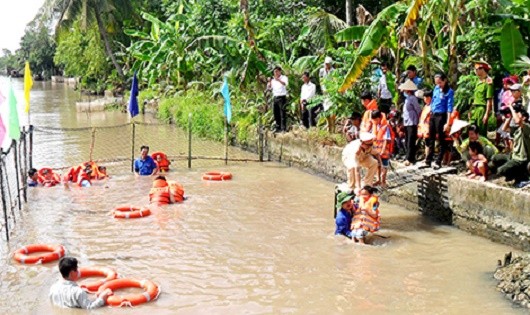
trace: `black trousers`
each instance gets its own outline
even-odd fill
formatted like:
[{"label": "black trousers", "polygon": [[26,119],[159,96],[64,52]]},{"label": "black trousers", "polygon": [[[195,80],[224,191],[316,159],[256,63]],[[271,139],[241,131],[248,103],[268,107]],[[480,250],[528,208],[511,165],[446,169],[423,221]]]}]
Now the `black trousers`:
[{"label": "black trousers", "polygon": [[287,97],[285,96],[276,96],[274,97],[273,106],[273,112],[275,121],[275,125],[276,131],[286,131],[286,109]]},{"label": "black trousers", "polygon": [[379,110],[386,115],[387,115],[391,112],[390,111],[392,104],[392,99],[380,99],[379,102]]},{"label": "black trousers", "polygon": [[429,137],[428,141],[429,153],[426,158],[426,163],[432,163],[434,156],[436,139],[438,138],[440,146],[439,154],[436,159],[437,164],[441,165],[444,156],[447,149],[447,141],[445,140],[446,136],[443,128],[447,121],[448,113],[432,113],[429,123]]},{"label": "black trousers", "polygon": [[316,126],[316,118],[318,115],[323,109],[323,105],[321,104],[315,106],[311,108],[307,108],[307,103],[304,104],[304,108],[302,111],[302,122],[305,128]]},{"label": "black trousers", "polygon": [[505,177],[505,180],[508,181],[515,180],[516,183],[528,180],[529,176],[527,168],[528,160],[521,161],[510,159],[510,156],[505,154],[495,154],[489,164],[490,169],[494,172],[495,171],[500,175]]},{"label": "black trousers", "polygon": [[405,126],[406,140],[406,149],[407,151],[406,156],[406,160],[410,162],[411,163],[415,163],[416,161],[416,147],[417,137],[418,127],[419,126],[416,125],[412,126]]}]

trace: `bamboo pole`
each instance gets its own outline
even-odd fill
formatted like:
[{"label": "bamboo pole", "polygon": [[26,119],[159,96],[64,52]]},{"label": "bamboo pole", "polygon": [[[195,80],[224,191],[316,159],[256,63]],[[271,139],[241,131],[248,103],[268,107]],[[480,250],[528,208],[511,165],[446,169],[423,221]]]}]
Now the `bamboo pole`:
[{"label": "bamboo pole", "polygon": [[228,130],[229,126],[226,116],[224,120],[225,126],[225,130],[224,139],[225,143],[224,154],[225,165],[227,165],[228,159]]},{"label": "bamboo pole", "polygon": [[32,156],[33,150],[33,132],[34,128],[33,125],[30,125],[29,128],[29,168],[33,168],[33,154]]},{"label": "bamboo pole", "polygon": [[188,117],[188,168],[191,169],[192,155],[192,114],[190,113]]},{"label": "bamboo pole", "polygon": [[[3,167],[4,163],[0,163],[0,191],[4,216],[6,235],[6,240],[9,241],[9,229],[7,212],[7,208],[5,195],[4,190],[4,183],[3,178],[4,180],[3,171]],[[1,160],[4,157],[0,157]]]},{"label": "bamboo pole", "polygon": [[20,184],[19,169],[17,144],[16,140],[13,140],[12,144],[14,152],[14,159],[16,174],[16,182],[17,192],[18,206],[20,212],[21,210],[21,203]]},{"label": "bamboo pole", "polygon": [[135,173],[134,172],[134,162],[135,144],[135,124],[133,120],[132,124],[132,128],[131,143],[132,141],[131,148],[131,172]]}]

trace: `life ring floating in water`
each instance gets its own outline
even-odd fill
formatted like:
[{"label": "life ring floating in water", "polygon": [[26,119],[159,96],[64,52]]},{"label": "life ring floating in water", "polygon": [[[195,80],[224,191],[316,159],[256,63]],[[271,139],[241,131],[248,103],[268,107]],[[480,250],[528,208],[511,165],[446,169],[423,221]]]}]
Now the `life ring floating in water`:
[{"label": "life ring floating in water", "polygon": [[231,180],[232,178],[232,174],[228,172],[223,172],[214,171],[210,172],[207,172],[202,175],[202,179],[204,180],[213,181],[220,181]]},{"label": "life ring floating in water", "polygon": [[112,280],[106,283],[99,287],[98,293],[102,292],[107,289],[111,289],[113,291],[120,289],[134,287],[139,288],[143,288],[146,292],[139,294],[130,294],[121,296],[117,295],[112,295],[107,298],[107,304],[113,306],[133,306],[151,301],[156,299],[160,293],[160,289],[154,282],[147,280],[138,280],[124,278]]},{"label": "life ring floating in water", "polygon": [[92,277],[105,277],[105,279],[101,279],[85,283],[80,285],[80,287],[86,289],[89,293],[96,293],[100,286],[107,282],[112,280],[117,279],[118,275],[113,269],[105,267],[80,267],[79,270],[79,278]]},{"label": "life ring floating in water", "polygon": [[[59,259],[65,255],[65,250],[64,246],[60,245],[34,244],[30,245],[27,245],[15,251],[13,257],[15,260],[23,264],[28,264],[47,263]],[[45,254],[28,256],[28,254],[38,252],[49,252]]]},{"label": "life ring floating in water", "polygon": [[114,218],[128,219],[135,218],[139,218],[148,216],[152,213],[151,212],[149,208],[142,208],[134,206],[123,205],[115,208],[114,214]]}]

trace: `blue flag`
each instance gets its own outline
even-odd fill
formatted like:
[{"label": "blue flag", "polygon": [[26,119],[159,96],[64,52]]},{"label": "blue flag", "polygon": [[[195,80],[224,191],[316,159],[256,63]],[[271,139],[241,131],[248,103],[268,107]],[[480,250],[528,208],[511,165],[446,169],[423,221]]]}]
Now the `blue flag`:
[{"label": "blue flag", "polygon": [[138,95],[138,85],[136,71],[135,72],[133,78],[131,89],[129,102],[128,109],[132,118],[139,114],[139,109],[137,97]]},{"label": "blue flag", "polygon": [[225,101],[224,106],[224,113],[226,117],[228,123],[230,123],[232,114],[230,98],[230,94],[227,79],[225,75],[223,84],[220,91],[223,96]]}]

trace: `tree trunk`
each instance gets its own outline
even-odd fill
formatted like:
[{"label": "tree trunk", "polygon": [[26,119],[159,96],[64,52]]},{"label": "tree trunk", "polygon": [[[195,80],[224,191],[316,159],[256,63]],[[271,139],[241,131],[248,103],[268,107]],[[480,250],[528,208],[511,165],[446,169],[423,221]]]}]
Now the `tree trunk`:
[{"label": "tree trunk", "polygon": [[351,26],[353,25],[353,13],[352,0],[347,0],[345,1],[346,19],[346,23]]},{"label": "tree trunk", "polygon": [[99,8],[95,8],[95,16],[100,34],[101,38],[104,42],[107,54],[110,57],[113,64],[116,69],[118,74],[121,78],[124,76],[123,71],[121,67],[118,63],[116,59],[110,46],[110,42],[109,41],[107,32],[100,15]]}]

